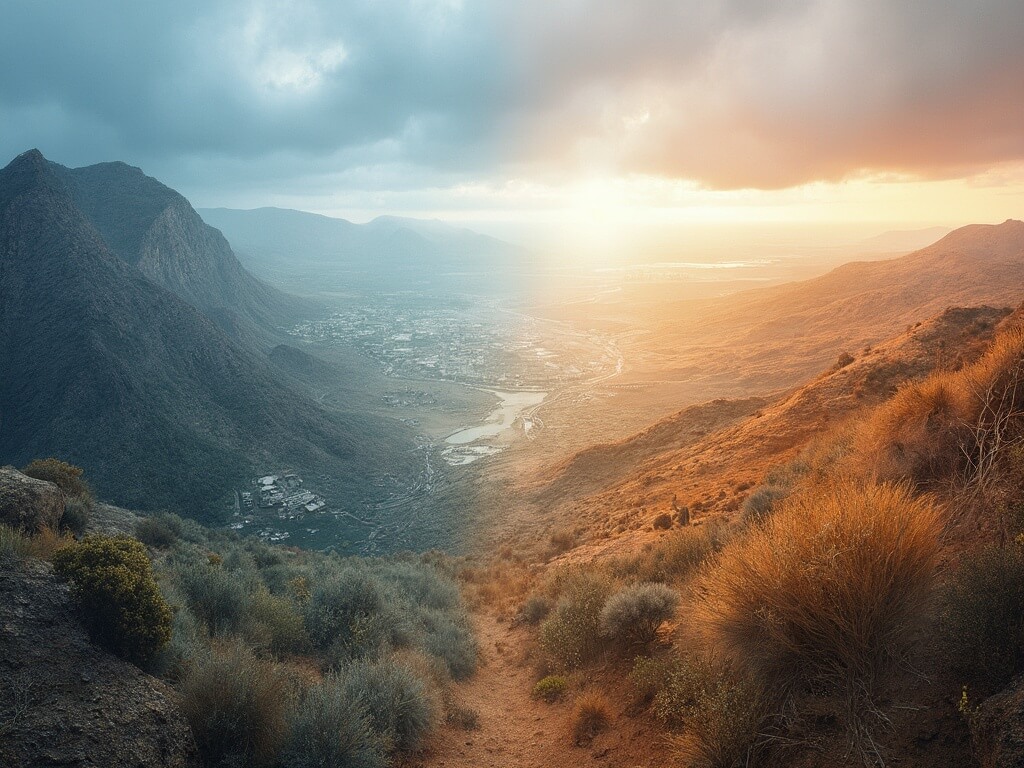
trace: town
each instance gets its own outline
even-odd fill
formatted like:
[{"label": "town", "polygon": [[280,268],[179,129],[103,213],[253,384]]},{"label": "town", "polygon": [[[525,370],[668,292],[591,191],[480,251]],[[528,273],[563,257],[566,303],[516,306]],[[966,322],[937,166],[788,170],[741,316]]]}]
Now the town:
[{"label": "town", "polygon": [[[289,520],[298,520],[307,516],[326,513],[326,500],[321,496],[303,487],[303,479],[294,473],[269,474],[253,478],[249,488],[235,492],[235,521],[229,526],[236,531],[258,523],[266,523],[268,519]],[[280,541],[289,537],[289,533],[268,527],[255,531],[260,538],[273,541]]]}]

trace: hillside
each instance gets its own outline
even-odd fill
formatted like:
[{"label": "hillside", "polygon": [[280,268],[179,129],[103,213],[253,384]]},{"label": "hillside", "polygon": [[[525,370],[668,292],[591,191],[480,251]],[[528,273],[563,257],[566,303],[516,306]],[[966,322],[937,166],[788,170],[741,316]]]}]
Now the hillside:
[{"label": "hillside", "polygon": [[949,309],[872,348],[833,365],[801,387],[779,397],[715,401],[684,409],[623,440],[590,447],[562,460],[508,480],[498,495],[515,494],[519,513],[508,520],[503,532],[523,540],[544,540],[539,530],[561,529],[578,531],[578,541],[591,540],[600,550],[627,546],[621,535],[648,537],[652,520],[659,514],[673,512],[673,500],[690,507],[695,519],[734,512],[771,467],[786,462],[815,441],[890,397],[902,383],[923,378],[933,371],[955,368],[978,355],[1009,310],[982,307]]},{"label": "hillside", "polygon": [[209,515],[235,482],[265,467],[295,466],[333,478],[340,501],[375,499],[374,479],[399,465],[412,442],[404,426],[380,418],[327,411],[283,384],[266,359],[230,337],[203,312],[157,283],[112,250],[78,207],[62,177],[36,150],[20,155],[0,173],[0,403],[0,462],[22,465],[34,457],[55,455],[85,467],[101,495],[117,503],[144,509],[172,507],[192,515]]},{"label": "hillside", "polygon": [[295,210],[272,208],[245,210],[218,208],[199,210],[205,221],[223,231],[250,270],[273,282],[306,290],[394,289],[399,287],[480,286],[493,272],[508,273],[516,271],[528,257],[525,251],[513,245],[466,229],[435,222],[384,215],[364,224]]},{"label": "hillside", "polygon": [[302,300],[286,295],[255,278],[242,267],[224,236],[204,222],[184,197],[136,168],[119,161],[71,169],[51,163],[52,170],[66,185],[76,206],[100,235],[110,250],[154,282],[201,310],[231,335],[263,342],[281,325],[291,323],[312,309]]}]

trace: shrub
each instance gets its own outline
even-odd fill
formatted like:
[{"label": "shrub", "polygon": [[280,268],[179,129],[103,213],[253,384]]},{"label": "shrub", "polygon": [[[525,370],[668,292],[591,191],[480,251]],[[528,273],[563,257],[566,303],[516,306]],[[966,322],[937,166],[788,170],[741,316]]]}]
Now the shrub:
[{"label": "shrub", "polygon": [[195,563],[184,567],[179,571],[177,583],[191,610],[206,626],[211,635],[220,635],[230,632],[238,631],[242,625],[249,601],[245,587],[240,579],[218,567],[200,563]]},{"label": "shrub", "polygon": [[52,482],[58,486],[68,497],[83,497],[91,500],[91,491],[82,477],[83,469],[55,458],[35,459],[21,470],[23,474],[36,479]]},{"label": "shrub", "polygon": [[190,669],[180,688],[181,706],[191,726],[205,765],[271,766],[276,761],[288,731],[288,721],[293,704],[293,694],[286,676],[274,664],[256,658],[247,649],[236,647],[225,653],[214,653]]},{"label": "shrub", "polygon": [[544,596],[535,594],[530,596],[523,604],[519,612],[518,618],[529,625],[535,625],[548,616],[551,610],[551,602]]},{"label": "shrub", "polygon": [[448,614],[434,610],[421,613],[421,617],[424,621],[425,627],[420,643],[424,651],[441,660],[454,680],[463,680],[469,677],[476,669],[478,657],[478,646],[476,638],[469,626],[458,622]]},{"label": "shrub", "polygon": [[[905,658],[932,587],[939,551],[937,510],[926,500],[914,498],[906,487],[889,485],[863,487],[841,482],[817,493],[792,496],[766,523],[723,552],[717,566],[706,575],[698,619],[709,629],[713,641],[739,664],[779,690],[826,686],[852,697],[870,696],[876,684]],[[850,712],[862,711],[851,703]]]},{"label": "shrub", "polygon": [[470,731],[479,729],[480,725],[479,714],[476,710],[456,704],[451,704],[447,709],[445,722],[462,730]]},{"label": "shrub", "polygon": [[570,550],[576,546],[576,535],[571,531],[560,531],[551,535],[550,539],[551,549],[554,554],[561,554]]},{"label": "shrub", "polygon": [[999,690],[1016,674],[1024,670],[1024,553],[1017,545],[1009,548],[990,548],[967,558],[953,577],[943,599],[940,637],[950,666],[968,682],[989,693]]},{"label": "shrub", "polygon": [[619,577],[642,582],[678,583],[686,579],[721,549],[727,539],[727,532],[724,525],[710,523],[703,525],[675,530],[634,557],[615,561],[611,567],[612,573]]},{"label": "shrub", "polygon": [[655,530],[667,530],[672,528],[673,524],[673,520],[671,515],[667,513],[662,513],[654,518],[652,525]]},{"label": "shrub", "polygon": [[136,524],[135,531],[136,537],[146,545],[156,549],[168,549],[174,546],[177,540],[177,533],[169,522],[161,516],[154,516],[141,518]]},{"label": "shrub", "polygon": [[407,751],[415,749],[437,720],[437,708],[422,680],[403,664],[356,661],[345,670],[342,677],[345,695],[358,703],[366,713],[371,727],[379,736],[386,751],[402,750]]},{"label": "shrub", "polygon": [[305,612],[306,625],[311,639],[316,647],[324,649],[339,645],[356,655],[360,655],[359,643],[386,609],[379,585],[367,575],[354,571],[347,571],[319,583],[313,587]]},{"label": "shrub", "polygon": [[543,678],[536,683],[532,690],[532,696],[551,703],[561,698],[565,693],[568,687],[568,681],[564,676],[550,675]]},{"label": "shrub", "polygon": [[657,694],[667,686],[670,677],[678,666],[678,661],[675,657],[663,658],[656,658],[644,656],[639,656],[634,659],[634,665],[629,674],[629,678],[636,692],[638,703],[643,704],[648,704],[652,702]]},{"label": "shrub", "polygon": [[152,573],[151,564],[142,545],[134,539],[90,536],[80,543],[58,549],[53,558],[56,572],[72,581],[72,593],[85,624],[94,639],[117,654],[138,663],[146,663],[166,645],[170,638],[171,624],[171,610],[158,589]]},{"label": "shrub", "polygon": [[258,589],[249,599],[244,618],[246,629],[246,635],[255,645],[266,648],[277,655],[300,653],[309,646],[309,638],[301,615],[292,602],[287,599],[273,595],[264,589]]},{"label": "shrub", "polygon": [[76,536],[81,537],[85,532],[91,517],[92,506],[86,496],[78,496],[66,499],[64,510],[60,522],[60,529],[72,532]]},{"label": "shrub", "polygon": [[368,717],[357,699],[353,698],[340,679],[333,675],[309,691],[298,708],[291,726],[291,732],[282,754],[281,761],[282,768],[324,768],[330,766],[345,766],[349,768],[386,768],[387,762],[382,743],[370,726]]},{"label": "shrub", "polygon": [[665,585],[648,583],[626,587],[608,599],[600,614],[600,626],[602,633],[618,643],[628,645],[650,643],[655,637],[657,630],[663,622],[672,618],[679,603],[679,594]]},{"label": "shrub", "polygon": [[763,522],[772,512],[780,501],[786,498],[790,493],[789,489],[778,486],[764,485],[755,490],[744,502],[742,509],[742,519],[745,524],[757,524]]},{"label": "shrub", "polygon": [[602,578],[590,575],[578,575],[566,585],[566,589],[549,617],[540,627],[540,643],[543,650],[554,663],[566,668],[579,667],[594,657],[600,648],[600,616],[610,589],[608,582]]},{"label": "shrub", "polygon": [[611,717],[611,708],[606,698],[598,692],[588,692],[580,697],[574,706],[573,723],[573,732],[574,742],[578,745],[588,744],[597,734],[608,727]]},{"label": "shrub", "polygon": [[666,687],[656,698],[656,708],[662,718],[685,723],[683,733],[672,739],[673,749],[683,764],[700,768],[735,768],[753,764],[764,746],[763,729],[769,712],[768,699],[760,685],[751,678],[738,676],[727,669],[705,661],[690,659],[679,664]]}]

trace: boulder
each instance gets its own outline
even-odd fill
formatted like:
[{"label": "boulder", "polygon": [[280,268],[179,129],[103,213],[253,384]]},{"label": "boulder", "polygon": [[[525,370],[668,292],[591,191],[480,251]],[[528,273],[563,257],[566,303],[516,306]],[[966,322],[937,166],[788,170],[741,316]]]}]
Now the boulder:
[{"label": "boulder", "polygon": [[1024,765],[1024,675],[1017,678],[1006,690],[985,699],[971,718],[971,733],[976,756],[982,768],[1018,768]]},{"label": "boulder", "polygon": [[91,643],[74,610],[67,586],[55,577],[48,563],[31,559],[12,569],[0,568],[0,712],[0,764],[6,768],[87,767],[115,766],[127,768],[194,768],[200,764],[195,739],[168,686]]},{"label": "boulder", "polygon": [[33,533],[45,527],[57,529],[64,511],[65,497],[60,488],[53,483],[28,477],[11,466],[0,467],[0,522]]}]

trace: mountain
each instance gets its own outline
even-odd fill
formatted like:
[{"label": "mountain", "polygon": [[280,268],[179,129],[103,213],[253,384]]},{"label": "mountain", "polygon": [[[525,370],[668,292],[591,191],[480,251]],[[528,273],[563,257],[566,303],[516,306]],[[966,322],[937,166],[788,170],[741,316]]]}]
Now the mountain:
[{"label": "mountain", "polygon": [[365,224],[295,210],[272,208],[245,210],[220,208],[199,210],[206,222],[224,232],[248,267],[264,278],[290,287],[321,290],[384,289],[488,283],[495,273],[508,274],[521,270],[529,257],[525,250],[504,241],[439,222],[389,216],[381,216]]},{"label": "mountain", "polygon": [[50,167],[66,186],[76,206],[98,233],[112,252],[153,281],[201,310],[232,335],[261,337],[274,332],[278,326],[292,322],[310,310],[303,301],[280,292],[254,277],[241,266],[224,235],[207,225],[184,197],[136,168],[121,162],[108,162],[72,170],[51,162]]},{"label": "mountain", "polygon": [[[210,316],[142,271],[136,263],[167,264],[145,248],[146,238],[119,237],[116,252],[79,206],[81,191],[67,182],[68,175],[33,150],[19,156],[0,172],[0,463],[22,464],[34,458],[54,455],[84,467],[101,495],[119,504],[144,509],[171,507],[197,516],[210,515],[215,503],[252,471],[290,466],[331,478],[338,501],[362,501],[377,494],[372,482],[401,463],[412,438],[398,422],[326,410],[284,384],[268,359],[224,331]],[[157,206],[134,212],[127,194],[124,221],[145,222]],[[196,301],[205,294],[186,269],[176,284],[183,291],[191,284]],[[215,283],[205,298],[231,298]],[[105,209],[104,222],[114,221],[114,205],[99,206]],[[127,224],[118,231],[139,233],[144,227]],[[135,264],[128,256],[142,254]]]},{"label": "mountain", "polygon": [[891,230],[861,241],[856,246],[857,250],[866,253],[884,253],[907,252],[916,250],[929,246],[948,234],[951,230],[946,227],[931,227],[922,229],[906,230]]}]

